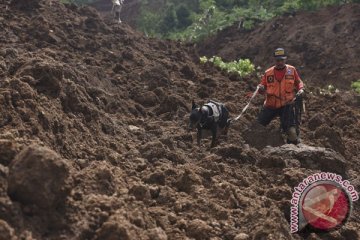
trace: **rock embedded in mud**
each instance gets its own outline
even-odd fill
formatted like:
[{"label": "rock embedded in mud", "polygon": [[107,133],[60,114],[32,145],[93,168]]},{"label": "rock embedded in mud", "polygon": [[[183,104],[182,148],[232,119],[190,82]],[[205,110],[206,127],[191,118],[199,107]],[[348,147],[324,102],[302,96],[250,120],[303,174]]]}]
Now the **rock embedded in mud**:
[{"label": "rock embedded in mud", "polygon": [[295,145],[287,144],[280,147],[269,147],[262,150],[263,155],[258,162],[259,166],[264,167],[287,167],[287,159],[294,159],[298,160],[303,168],[319,170],[332,172],[344,175],[346,174],[346,162],[343,156],[336,152],[330,149],[320,147],[316,147],[308,146],[304,144]]},{"label": "rock embedded in mud", "polygon": [[42,209],[53,209],[63,204],[70,191],[69,167],[65,161],[56,153],[48,148],[39,146],[34,144],[22,150],[14,159],[9,166],[8,187],[9,196],[14,200],[18,201],[25,205],[33,204]]}]

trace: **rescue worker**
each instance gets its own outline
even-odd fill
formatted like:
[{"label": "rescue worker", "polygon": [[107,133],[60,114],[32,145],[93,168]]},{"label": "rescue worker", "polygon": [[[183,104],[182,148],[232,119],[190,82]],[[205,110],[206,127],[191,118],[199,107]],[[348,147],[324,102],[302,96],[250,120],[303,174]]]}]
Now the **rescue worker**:
[{"label": "rescue worker", "polygon": [[287,139],[287,143],[295,144],[299,143],[299,129],[297,120],[295,115],[294,106],[297,97],[300,98],[304,91],[304,85],[295,67],[286,64],[287,56],[283,48],[277,48],[274,53],[275,66],[272,67],[266,70],[259,85],[259,91],[266,94],[266,98],[263,106],[258,116],[258,122],[264,126],[268,125],[275,117],[280,116],[281,128],[284,133],[286,133]]}]

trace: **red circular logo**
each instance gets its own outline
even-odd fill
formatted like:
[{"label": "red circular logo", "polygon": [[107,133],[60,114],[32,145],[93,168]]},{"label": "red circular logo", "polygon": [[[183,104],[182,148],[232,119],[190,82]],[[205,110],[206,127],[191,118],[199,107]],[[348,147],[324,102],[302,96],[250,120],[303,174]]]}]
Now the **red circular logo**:
[{"label": "red circular logo", "polygon": [[310,224],[313,228],[321,230],[330,230],[334,228],[338,227],[345,223],[348,217],[351,210],[351,206],[349,198],[346,192],[340,187],[334,184],[330,183],[323,183],[312,187],[307,191],[302,201],[301,210],[302,208],[303,215],[308,224]]}]

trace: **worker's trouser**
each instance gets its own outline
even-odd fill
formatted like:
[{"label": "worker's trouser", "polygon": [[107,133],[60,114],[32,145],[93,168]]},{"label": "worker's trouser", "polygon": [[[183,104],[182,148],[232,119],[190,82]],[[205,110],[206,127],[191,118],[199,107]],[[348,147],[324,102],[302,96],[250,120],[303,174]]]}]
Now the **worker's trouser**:
[{"label": "worker's trouser", "polygon": [[265,126],[269,124],[275,117],[280,116],[281,128],[287,135],[287,139],[288,143],[298,144],[298,140],[299,130],[296,123],[296,118],[294,108],[292,104],[276,109],[274,109],[268,108],[264,106],[261,110],[258,116],[258,121],[261,125]]}]

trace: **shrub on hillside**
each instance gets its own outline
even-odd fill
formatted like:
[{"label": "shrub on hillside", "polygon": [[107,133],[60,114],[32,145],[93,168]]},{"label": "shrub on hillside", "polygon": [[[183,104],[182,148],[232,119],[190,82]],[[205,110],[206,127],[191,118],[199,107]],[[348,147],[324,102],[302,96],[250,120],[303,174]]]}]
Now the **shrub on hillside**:
[{"label": "shrub on hillside", "polygon": [[249,59],[239,59],[237,62],[236,60],[231,62],[225,62],[220,58],[222,57],[214,56],[209,59],[205,56],[204,56],[200,58],[200,62],[203,64],[209,62],[215,65],[214,66],[218,67],[222,70],[224,70],[229,73],[235,73],[242,77],[245,77],[251,74],[255,71],[255,67],[251,62]]},{"label": "shrub on hillside", "polygon": [[360,79],[352,83],[351,87],[358,93],[360,94]]}]

